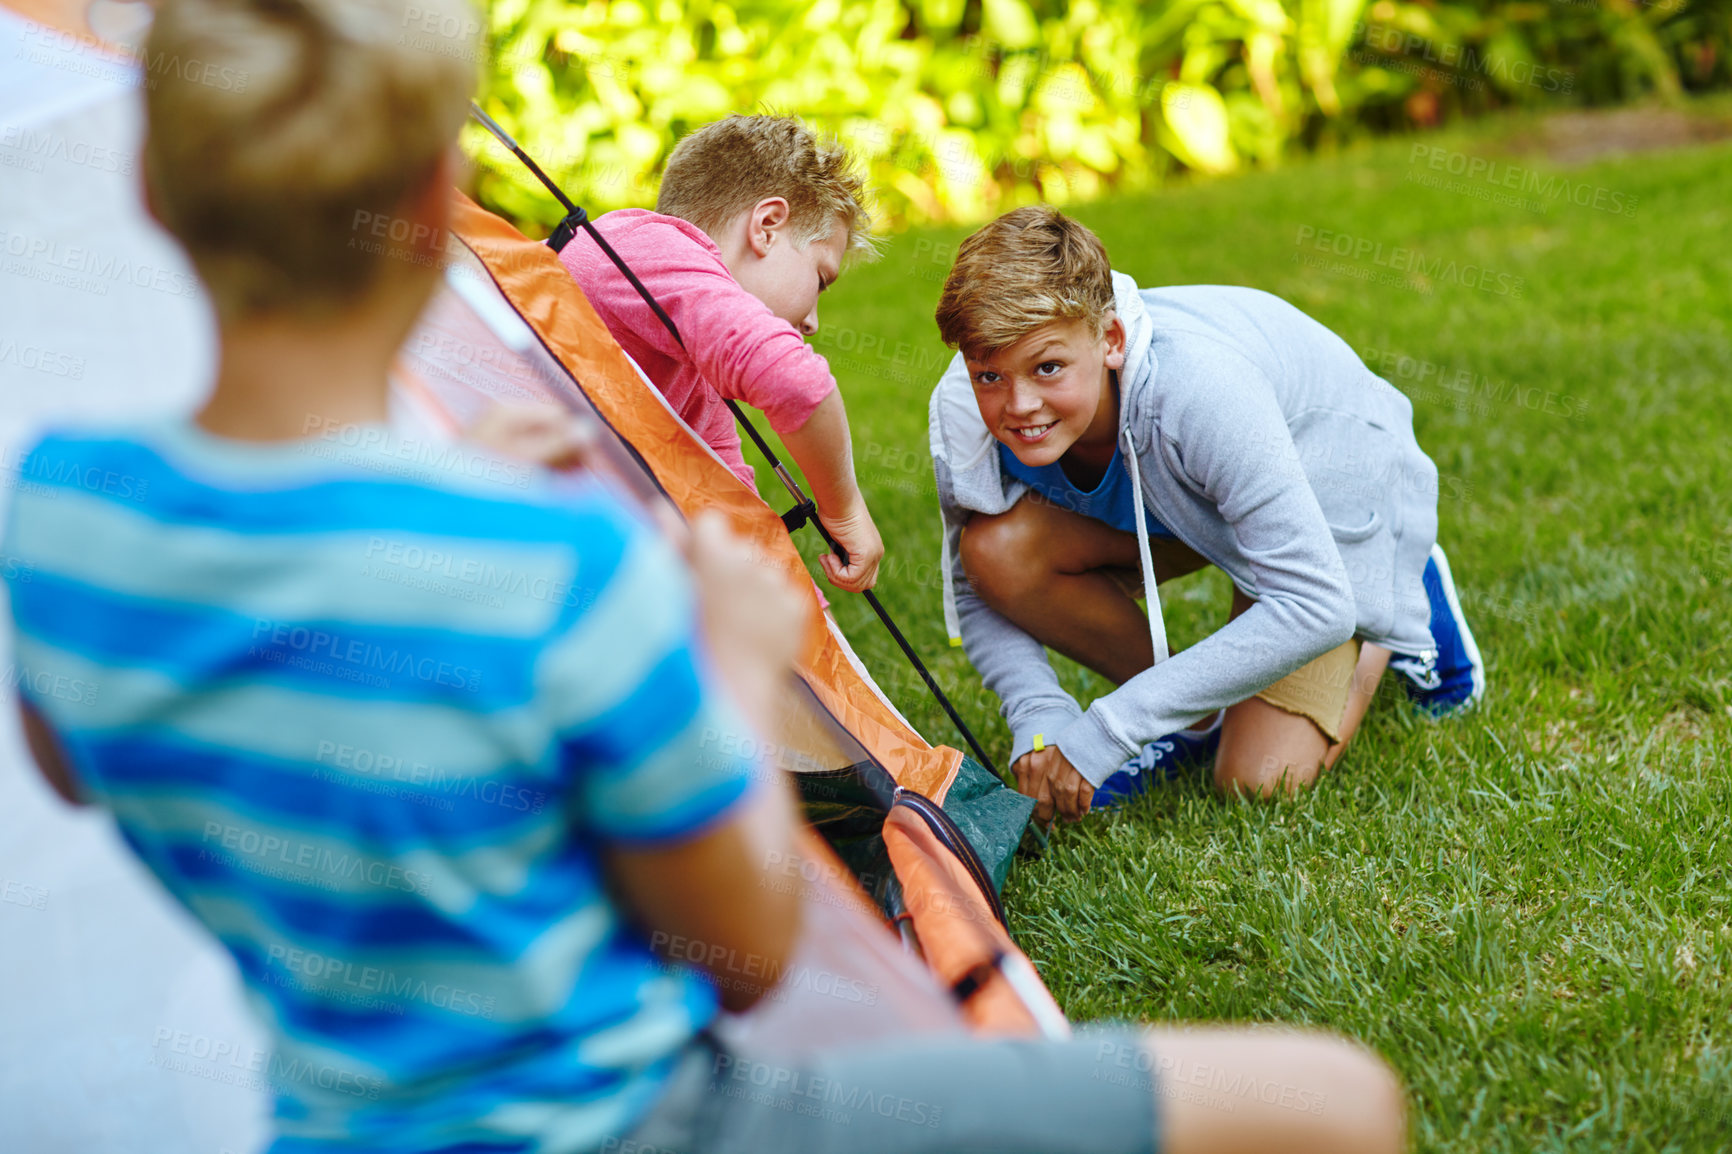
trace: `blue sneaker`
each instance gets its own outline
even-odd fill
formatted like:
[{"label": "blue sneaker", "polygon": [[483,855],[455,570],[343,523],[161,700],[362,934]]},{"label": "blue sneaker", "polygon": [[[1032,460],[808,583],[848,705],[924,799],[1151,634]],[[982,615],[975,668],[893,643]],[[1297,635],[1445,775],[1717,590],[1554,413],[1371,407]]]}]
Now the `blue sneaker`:
[{"label": "blue sneaker", "polygon": [[1394,656],[1388,666],[1401,675],[1403,687],[1414,702],[1426,713],[1437,719],[1466,711],[1480,700],[1485,689],[1484,668],[1480,653],[1460,605],[1447,559],[1440,545],[1433,547],[1422,578],[1430,604],[1430,626],[1436,649],[1418,657]]},{"label": "blue sneaker", "polygon": [[1214,757],[1220,741],[1221,720],[1218,715],[1213,725],[1206,731],[1181,730],[1145,744],[1136,756],[1126,761],[1120,770],[1109,776],[1095,792],[1091,804],[1091,810],[1115,808],[1140,796],[1156,784],[1174,780],[1185,766]]}]

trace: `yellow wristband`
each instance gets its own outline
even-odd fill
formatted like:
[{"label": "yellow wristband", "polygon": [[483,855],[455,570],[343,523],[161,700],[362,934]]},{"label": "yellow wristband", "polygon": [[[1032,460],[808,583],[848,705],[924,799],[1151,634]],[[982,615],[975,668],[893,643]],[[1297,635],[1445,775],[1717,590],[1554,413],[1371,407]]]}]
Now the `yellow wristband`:
[{"label": "yellow wristband", "polygon": [[1033,737],[1032,750],[1038,752],[1044,750],[1045,746],[1043,735],[1037,732]]}]

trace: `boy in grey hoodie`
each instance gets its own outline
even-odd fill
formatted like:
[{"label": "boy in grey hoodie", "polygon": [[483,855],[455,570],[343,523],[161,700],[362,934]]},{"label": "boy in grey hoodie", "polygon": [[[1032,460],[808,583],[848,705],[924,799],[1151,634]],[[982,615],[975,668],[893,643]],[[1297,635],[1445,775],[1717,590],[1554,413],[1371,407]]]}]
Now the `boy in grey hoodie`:
[{"label": "boy in grey hoodie", "polygon": [[[945,343],[959,351],[931,396],[930,440],[944,525],[943,560],[946,626],[1003,704],[1019,788],[1039,801],[1036,818],[1073,817],[1138,793],[1185,758],[1213,752],[1218,787],[1266,794],[1307,784],[1338,757],[1362,718],[1385,667],[1394,668],[1421,709],[1438,716],[1470,707],[1484,692],[1483,666],[1436,539],[1437,470],[1415,441],[1409,400],[1368,370],[1342,339],[1277,297],[1247,288],[1204,286],[1144,290],[1110,266],[1104,246],[1087,228],[1043,204],[1009,212],[963,242],[935,314]],[[1157,584],[1211,564],[1223,569],[1236,587],[1230,623],[1192,648],[1168,656]],[[1048,645],[1119,684],[1085,711],[1060,686],[1044,650]]]}]

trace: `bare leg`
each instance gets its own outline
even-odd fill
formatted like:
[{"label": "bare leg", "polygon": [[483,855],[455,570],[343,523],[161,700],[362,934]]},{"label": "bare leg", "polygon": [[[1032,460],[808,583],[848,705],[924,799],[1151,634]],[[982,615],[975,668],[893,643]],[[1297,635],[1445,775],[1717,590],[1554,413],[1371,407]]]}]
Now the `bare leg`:
[{"label": "bare leg", "polygon": [[1378,645],[1367,643],[1362,645],[1359,660],[1356,667],[1347,707],[1339,732],[1339,741],[1331,746],[1324,759],[1324,767],[1331,769],[1357,730],[1371,703],[1391,655],[1390,651]]},{"label": "bare leg", "polygon": [[1215,787],[1226,793],[1247,792],[1261,797],[1292,793],[1311,784],[1320,773],[1329,742],[1322,730],[1309,718],[1289,712],[1254,696],[1227,709],[1214,768]]},{"label": "bare leg", "polygon": [[[977,592],[991,607],[1044,644],[1120,685],[1154,663],[1144,612],[1108,575],[1094,571],[1109,566],[1139,566],[1136,536],[1047,503],[1023,499],[1002,515],[974,514],[964,529],[960,548],[963,566]],[[1206,566],[1204,559],[1177,542],[1152,541],[1157,580],[1167,580]]]},{"label": "bare leg", "polygon": [[1321,1033],[1210,1027],[1154,1030],[1145,1036],[1152,1068],[1163,1154],[1382,1154],[1395,1154],[1407,1147],[1403,1092],[1393,1072],[1376,1055],[1349,1041]]},{"label": "bare leg", "polygon": [[[1049,504],[1024,499],[1002,515],[973,515],[964,530],[961,546],[962,564],[977,592],[994,609],[1046,645],[1120,685],[1153,664],[1144,612],[1112,579],[1097,570],[1110,566],[1136,567],[1139,563],[1135,536]],[[1342,740],[1334,745],[1314,722],[1254,697],[1226,709],[1214,774],[1216,786],[1226,792],[1250,792],[1262,797],[1303,788],[1334,763],[1362,720],[1390,654],[1379,646],[1362,646],[1340,732]],[[1176,542],[1151,541],[1158,581],[1165,581],[1206,566],[1203,558]],[[1235,590],[1232,617],[1245,611],[1254,603]]]},{"label": "bare leg", "polygon": [[[1348,699],[1336,744],[1331,744],[1326,734],[1311,720],[1254,697],[1227,709],[1214,771],[1214,782],[1224,792],[1247,792],[1262,797],[1290,793],[1312,784],[1324,768],[1332,767],[1359,726],[1368,709],[1390,655],[1386,648],[1363,644],[1348,687]],[[1235,590],[1233,618],[1254,604]]]}]

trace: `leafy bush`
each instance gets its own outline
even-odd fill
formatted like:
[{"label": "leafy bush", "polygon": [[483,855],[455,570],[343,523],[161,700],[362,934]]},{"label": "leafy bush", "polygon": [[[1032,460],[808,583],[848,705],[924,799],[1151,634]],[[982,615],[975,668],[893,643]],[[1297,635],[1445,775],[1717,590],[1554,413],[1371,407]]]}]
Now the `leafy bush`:
[{"label": "leafy bush", "polygon": [[[488,13],[492,48],[484,75],[484,105],[591,211],[653,203],[659,168],[681,134],[734,111],[792,112],[846,141],[866,166],[889,224],[980,220],[1036,199],[1062,203],[1150,185],[1179,169],[1219,174],[1368,131],[1390,131],[1511,104],[1604,103],[1725,83],[1731,27],[1724,0],[1519,0],[1448,4],[1372,0],[1082,0],[1065,6],[1015,0],[692,0],[497,0]],[[471,128],[481,200],[528,227],[552,228],[559,210],[513,158]]]}]

